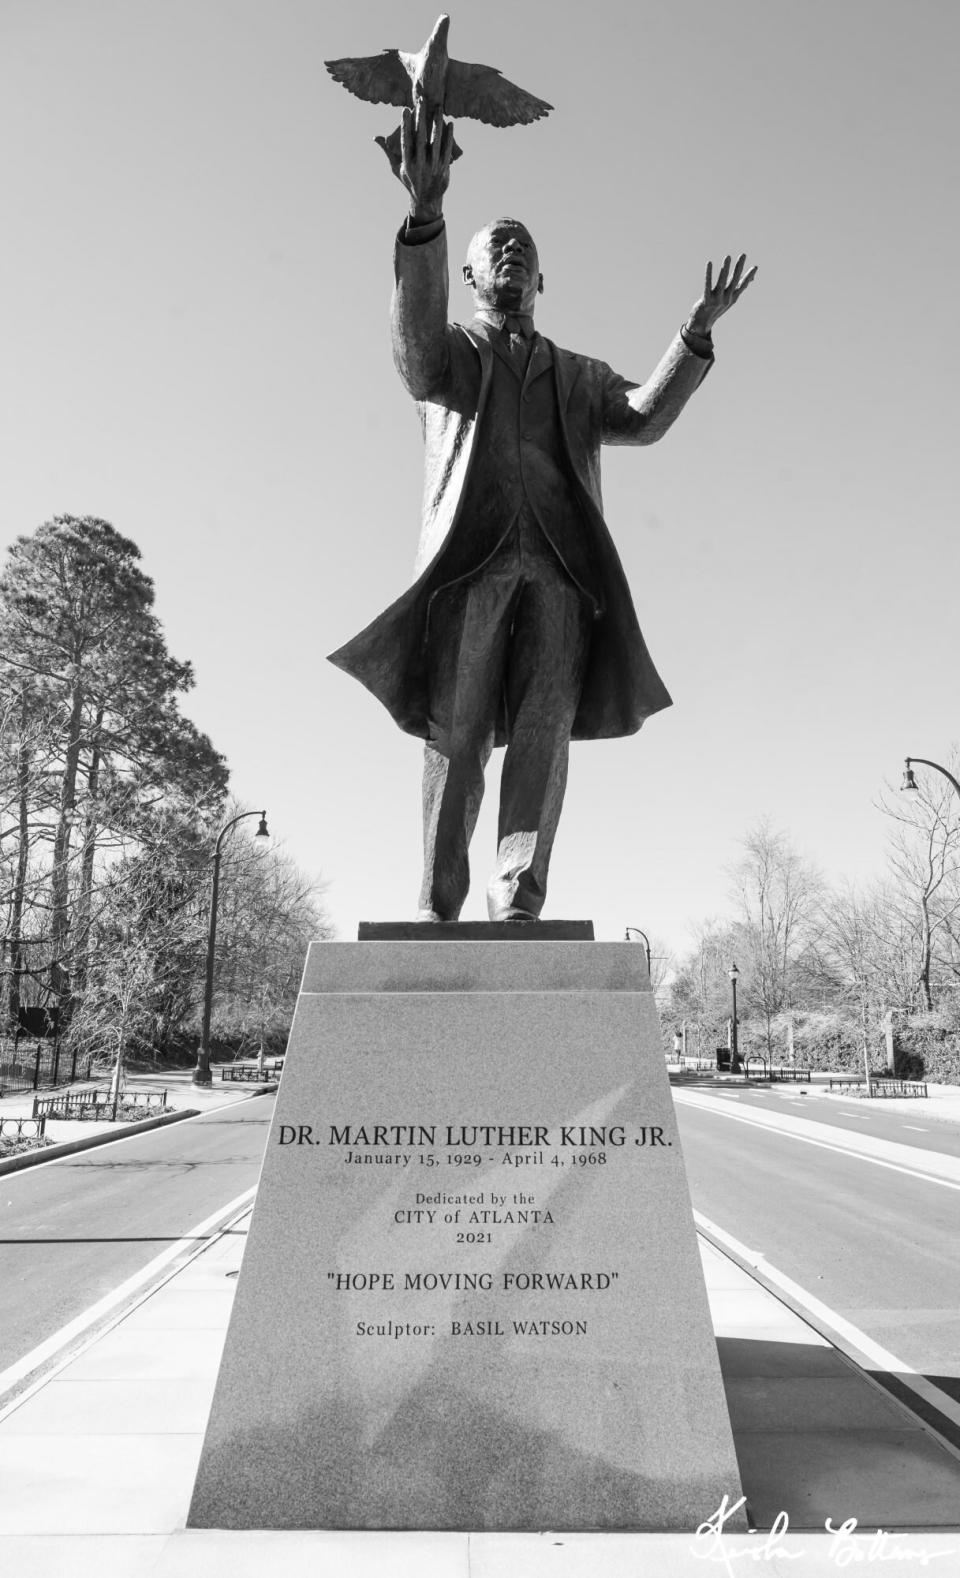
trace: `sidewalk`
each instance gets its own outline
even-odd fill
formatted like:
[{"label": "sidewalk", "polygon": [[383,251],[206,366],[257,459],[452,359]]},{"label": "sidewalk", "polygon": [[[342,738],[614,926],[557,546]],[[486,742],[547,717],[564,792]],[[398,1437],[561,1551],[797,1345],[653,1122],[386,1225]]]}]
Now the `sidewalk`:
[{"label": "sidewalk", "polygon": [[[724,1552],[689,1535],[292,1533],[186,1530],[185,1522],[245,1239],[244,1217],[32,1393],[0,1415],[0,1551],[4,1570],[24,1578],[253,1578],[276,1572],[298,1578],[473,1578],[636,1578],[647,1571],[663,1578],[702,1572],[703,1557],[733,1569],[761,1558],[766,1571],[799,1577],[865,1560],[876,1530],[916,1532],[888,1536],[887,1560],[942,1559],[938,1571],[960,1562],[960,1531],[960,1505],[960,1459],[788,1308],[712,1245],[701,1240],[701,1254],[748,1509],[761,1532],[782,1517],[764,1556],[765,1534],[726,1537]],[[866,1533],[840,1535],[840,1549],[823,1530],[828,1518],[836,1528],[853,1518]]]},{"label": "sidewalk", "polygon": [[829,1091],[827,1080],[841,1078],[841,1074],[813,1073],[810,1082],[774,1081],[706,1070],[687,1069],[669,1061],[667,1067],[671,1085],[680,1088],[701,1086],[729,1090],[745,1089],[767,1091],[783,1096],[802,1097],[818,1104],[847,1103],[859,1101],[882,1112],[921,1114],[924,1120],[960,1123],[960,1086],[929,1084],[927,1097],[867,1097],[853,1092]]},{"label": "sidewalk", "polygon": [[[176,1110],[203,1112],[248,1098],[260,1087],[254,1084],[223,1082],[220,1077],[220,1065],[213,1067],[213,1083],[206,1087],[192,1085],[192,1068],[143,1072],[129,1075],[125,1081],[126,1088],[137,1090],[167,1091],[167,1106]],[[45,1129],[45,1136],[55,1144],[89,1138],[110,1131],[117,1139],[137,1130],[135,1125],[114,1124],[109,1121],[48,1119]],[[0,1099],[0,1117],[30,1116],[34,1092],[15,1092]],[[278,1076],[265,1072],[264,1085],[274,1085]],[[51,1094],[47,1089],[40,1094]]]}]

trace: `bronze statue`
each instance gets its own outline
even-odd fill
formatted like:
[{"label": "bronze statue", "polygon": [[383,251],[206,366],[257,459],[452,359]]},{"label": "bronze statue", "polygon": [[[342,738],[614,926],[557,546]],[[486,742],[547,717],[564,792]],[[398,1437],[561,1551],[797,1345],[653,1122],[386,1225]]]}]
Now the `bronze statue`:
[{"label": "bronze statue", "polygon": [[[387,48],[377,56],[340,59],[324,63],[333,78],[356,96],[368,101],[412,108],[415,116],[425,113],[430,125],[438,114],[471,118],[500,127],[529,123],[548,114],[553,107],[503,78],[498,69],[449,59],[447,41],[450,19],[445,13],[439,18],[429,39],[417,54]],[[374,140],[383,148],[397,177],[401,178],[401,133],[399,128],[387,138],[379,136]],[[453,141],[451,159],[459,158],[461,151]]]},{"label": "bronze statue", "polygon": [[491,920],[535,920],[544,903],[550,857],[564,793],[570,740],[628,735],[671,700],[644,645],[621,564],[601,513],[600,445],[646,444],[663,436],[713,363],[711,328],[750,283],[757,270],[726,258],[715,281],[708,263],[703,293],[647,383],[638,386],[601,362],[566,351],[536,333],[532,313],[544,283],[533,238],[518,220],[498,219],[473,236],[462,276],[473,292],[475,315],[468,327],[447,322],[448,272],[442,203],[452,158],[452,125],[422,108],[402,112],[400,177],[410,196],[410,213],[396,241],[392,317],[394,358],[402,382],[417,402],[425,442],[425,498],[414,585],[330,660],[368,686],[403,729],[426,740],[423,791],[425,866],[418,919],[457,920],[469,886],[468,848],[483,793],[485,767],[494,744],[505,744],[496,865],[487,890]]}]

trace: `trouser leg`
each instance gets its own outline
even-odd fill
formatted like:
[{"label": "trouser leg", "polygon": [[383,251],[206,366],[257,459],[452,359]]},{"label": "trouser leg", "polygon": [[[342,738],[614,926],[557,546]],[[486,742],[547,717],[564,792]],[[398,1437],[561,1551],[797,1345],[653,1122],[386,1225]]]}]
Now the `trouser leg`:
[{"label": "trouser leg", "polygon": [[457,920],[469,887],[469,844],[477,821],[484,788],[484,769],[491,753],[516,581],[491,575],[484,580],[452,591],[437,601],[432,618],[431,658],[432,714],[448,721],[426,745],[423,782],[424,868],[419,907],[446,920]]},{"label": "trouser leg", "polygon": [[[421,912],[431,912],[442,919],[456,920],[465,900],[469,885],[469,848],[481,805],[484,785],[484,770],[492,749],[492,734],[476,748],[458,758],[452,782],[449,775],[450,760],[427,741],[425,745],[422,790],[424,853],[424,869],[419,902]],[[446,808],[441,829],[441,810]]]},{"label": "trouser leg", "polygon": [[559,568],[545,563],[524,586],[514,616],[505,679],[508,739],[501,781],[497,863],[488,885],[488,910],[492,920],[513,909],[537,917],[546,897],[548,869],[566,786],[570,735],[581,694],[592,621],[580,594]]}]

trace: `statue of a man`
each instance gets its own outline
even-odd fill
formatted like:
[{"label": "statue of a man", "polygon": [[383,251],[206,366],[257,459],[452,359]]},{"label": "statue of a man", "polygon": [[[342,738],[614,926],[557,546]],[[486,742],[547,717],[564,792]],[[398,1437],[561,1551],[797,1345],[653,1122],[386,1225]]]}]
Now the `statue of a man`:
[{"label": "statue of a man", "polygon": [[392,319],[394,358],[402,381],[417,403],[426,447],[423,521],[413,586],[331,660],[370,688],[404,730],[426,739],[423,800],[425,864],[418,919],[457,920],[469,886],[468,849],[483,794],[485,767],[494,745],[504,744],[496,865],[487,888],[491,920],[532,921],[545,903],[549,863],[565,789],[570,740],[628,735],[671,700],[644,645],[618,555],[602,516],[600,445],[652,443],[665,433],[713,364],[711,329],[757,272],[726,259],[714,284],[708,263],[704,291],[648,382],[638,386],[602,363],[561,349],[535,332],[533,313],[544,283],[533,238],[516,219],[498,219],[474,235],[462,276],[473,292],[475,315],[468,326],[447,323],[448,269],[442,202],[449,181],[452,124],[404,110],[400,178],[410,194],[410,213],[396,241]]}]

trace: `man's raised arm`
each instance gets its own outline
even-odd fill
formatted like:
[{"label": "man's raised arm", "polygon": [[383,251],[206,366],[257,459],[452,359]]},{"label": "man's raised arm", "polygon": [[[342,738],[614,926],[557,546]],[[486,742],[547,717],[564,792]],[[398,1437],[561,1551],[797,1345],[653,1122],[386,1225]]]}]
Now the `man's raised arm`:
[{"label": "man's raised arm", "polygon": [[410,195],[410,213],[398,237],[395,252],[395,287],[391,312],[394,361],[404,385],[415,398],[424,399],[439,387],[445,375],[449,356],[447,340],[448,270],[442,199],[448,185],[453,145],[453,123],[443,121],[442,111],[431,117],[418,105],[416,112],[404,108],[401,124],[401,158],[399,178]]},{"label": "man's raised arm", "polygon": [[604,393],[603,442],[643,444],[656,441],[666,432],[713,363],[712,328],[718,318],[732,307],[757,273],[756,265],[744,273],[745,255],[741,255],[731,271],[731,259],[728,255],[714,283],[711,262],[706,265],[704,291],[652,376],[640,387],[611,373]]}]

